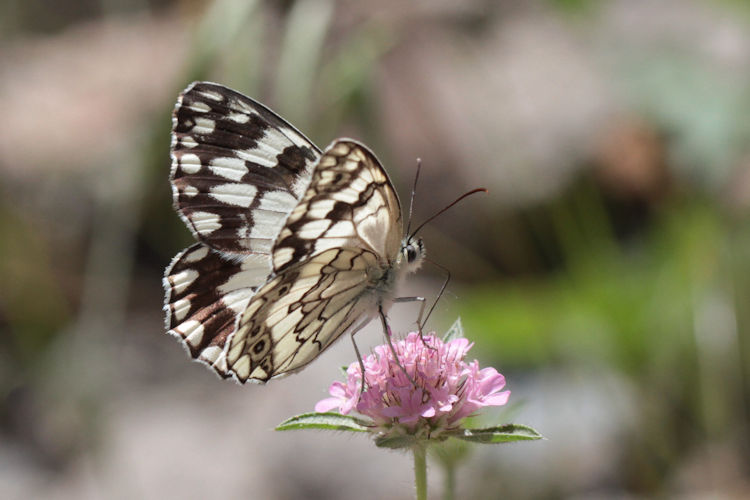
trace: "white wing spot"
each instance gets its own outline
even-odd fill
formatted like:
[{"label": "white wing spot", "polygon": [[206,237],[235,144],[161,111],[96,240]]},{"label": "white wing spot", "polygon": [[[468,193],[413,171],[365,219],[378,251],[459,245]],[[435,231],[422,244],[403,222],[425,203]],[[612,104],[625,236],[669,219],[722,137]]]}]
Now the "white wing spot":
[{"label": "white wing spot", "polygon": [[206,348],[201,351],[201,359],[202,359],[211,364],[214,364],[221,355],[223,350],[218,346],[211,346]]},{"label": "white wing spot", "polygon": [[369,183],[364,179],[361,177],[355,177],[351,182],[350,184],[351,188],[359,192],[364,192],[367,188]]},{"label": "white wing spot", "polygon": [[211,160],[209,167],[213,174],[235,181],[239,181],[244,175],[248,173],[248,169],[243,159],[231,157],[219,157]]},{"label": "white wing spot", "polygon": [[198,189],[194,186],[188,185],[183,189],[183,193],[184,195],[189,197],[193,197],[199,193]]},{"label": "white wing spot", "polygon": [[330,226],[332,221],[325,219],[311,221],[303,225],[298,232],[297,236],[301,238],[310,240],[319,238]]},{"label": "white wing spot", "polygon": [[284,265],[289,262],[292,258],[294,252],[291,247],[283,247],[278,249],[274,251],[273,259],[274,267],[277,268]]},{"label": "white wing spot", "polygon": [[202,96],[215,101],[220,102],[223,100],[223,96],[219,93],[214,91],[208,90],[205,90],[198,92]]},{"label": "white wing spot", "polygon": [[227,118],[237,123],[242,124],[247,123],[251,117],[247,114],[243,113],[239,113],[233,112],[228,115]]},{"label": "white wing spot", "polygon": [[203,113],[209,112],[212,109],[205,103],[200,101],[196,101],[192,103],[191,104],[188,108],[196,112]]},{"label": "white wing spot", "polygon": [[340,201],[351,205],[359,200],[359,193],[353,190],[349,189],[346,189],[339,191],[334,195],[337,201]]},{"label": "white wing spot", "polygon": [[307,216],[311,218],[325,218],[327,215],[333,208],[337,200],[329,199],[323,199],[315,202],[310,205],[307,212]]},{"label": "white wing spot", "polygon": [[170,282],[171,282],[174,293],[181,294],[198,278],[199,274],[196,270],[192,269],[186,269],[170,277]]},{"label": "white wing spot", "polygon": [[194,126],[191,130],[197,134],[206,135],[213,133],[215,129],[216,122],[210,119],[201,117],[196,117]]},{"label": "white wing spot", "polygon": [[[343,156],[348,154],[350,150],[349,146],[343,142],[337,142],[335,146],[330,149],[330,153],[336,156]],[[329,158],[335,162],[337,162],[336,158],[329,156]]]},{"label": "white wing spot", "polygon": [[184,256],[182,260],[187,263],[193,263],[198,261],[204,258],[208,255],[209,249],[207,246],[202,246]]},{"label": "white wing spot", "polygon": [[172,310],[176,321],[180,321],[186,317],[190,309],[190,302],[188,298],[184,298],[174,302],[172,305]]},{"label": "white wing spot", "polygon": [[322,157],[321,157],[318,162],[318,167],[326,168],[330,168],[335,166],[337,164],[337,160],[334,156],[330,155],[326,155]]},{"label": "white wing spot", "polygon": [[284,150],[291,142],[289,138],[285,136],[281,129],[271,128],[267,129],[263,138],[260,142],[264,146],[269,146],[276,151],[280,152]]},{"label": "white wing spot", "polygon": [[235,184],[230,183],[212,186],[209,193],[211,197],[221,202],[226,204],[248,208],[253,202],[257,193],[257,189],[254,185],[248,184]]},{"label": "white wing spot", "polygon": [[190,219],[196,231],[200,234],[205,236],[213,232],[221,227],[220,218],[218,214],[200,211],[191,212]]},{"label": "white wing spot", "polygon": [[264,370],[261,366],[257,366],[253,371],[251,375],[253,377],[251,378],[260,379],[266,379],[268,378],[270,374]]},{"label": "white wing spot", "polygon": [[180,139],[180,143],[183,147],[188,148],[193,148],[197,146],[198,144],[193,137],[189,136],[184,136]]},{"label": "white wing spot", "polygon": [[178,331],[184,336],[185,342],[194,347],[200,344],[204,335],[204,325],[196,320],[190,320],[183,323],[178,327]]},{"label": "white wing spot", "polygon": [[238,150],[234,152],[239,158],[255,163],[261,166],[272,168],[279,164],[275,157],[281,152],[276,150],[268,151],[263,151],[263,150],[260,144],[258,148],[243,150]]},{"label": "white wing spot", "polygon": [[262,195],[258,209],[274,212],[288,213],[292,207],[296,206],[298,200],[291,194],[284,191],[269,191]]},{"label": "white wing spot", "polygon": [[229,107],[232,109],[238,110],[246,114],[258,114],[257,110],[252,107],[242,100],[232,99]]},{"label": "white wing spot", "polygon": [[178,161],[179,161],[180,167],[185,174],[194,174],[198,172],[201,167],[201,163],[199,158],[197,155],[190,153],[181,155]]}]

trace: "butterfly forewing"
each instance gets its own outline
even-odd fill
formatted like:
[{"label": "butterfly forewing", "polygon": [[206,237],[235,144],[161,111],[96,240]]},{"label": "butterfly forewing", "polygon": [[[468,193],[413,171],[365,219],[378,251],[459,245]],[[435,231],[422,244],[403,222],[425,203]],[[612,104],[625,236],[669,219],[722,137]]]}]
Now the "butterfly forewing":
[{"label": "butterfly forewing", "polygon": [[391,266],[398,253],[401,224],[398,198],[380,164],[364,146],[349,140],[338,140],[331,145],[320,159],[306,193],[287,221],[274,248],[273,257],[275,276],[258,291],[243,314],[236,333],[231,337],[227,357],[230,369],[241,382],[250,379],[262,381],[303,368],[335,340],[358,323],[375,315],[379,298],[382,283],[391,281]]},{"label": "butterfly forewing", "polygon": [[259,103],[223,86],[205,82],[196,82],[187,88],[179,98],[173,114],[172,157],[171,179],[175,206],[197,239],[222,252],[244,254],[257,252],[268,254],[289,213],[295,206],[309,183],[313,168],[320,155],[319,150],[296,129]]},{"label": "butterfly forewing", "polygon": [[300,202],[290,215],[273,249],[273,264],[275,273],[281,272],[285,266],[331,248],[364,248],[380,256],[382,265],[387,266],[396,256],[399,249],[402,230],[401,212],[398,198],[385,171],[372,153],[364,146],[352,140],[340,139],[332,143],[319,160],[309,187]]}]

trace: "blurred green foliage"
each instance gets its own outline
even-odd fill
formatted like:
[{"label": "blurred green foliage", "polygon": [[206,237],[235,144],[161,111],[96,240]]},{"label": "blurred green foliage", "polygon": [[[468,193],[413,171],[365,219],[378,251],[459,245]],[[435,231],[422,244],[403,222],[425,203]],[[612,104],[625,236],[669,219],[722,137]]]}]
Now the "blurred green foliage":
[{"label": "blurred green foliage", "polygon": [[71,317],[69,304],[59,283],[60,276],[53,271],[51,255],[53,248],[43,236],[45,229],[7,204],[0,202],[0,234],[5,235],[0,241],[0,271],[4,284],[0,289],[0,316],[7,324],[6,330],[8,334],[1,337],[5,348],[14,355],[8,360],[16,370],[23,370],[35,359],[35,354],[46,349],[56,333]]}]

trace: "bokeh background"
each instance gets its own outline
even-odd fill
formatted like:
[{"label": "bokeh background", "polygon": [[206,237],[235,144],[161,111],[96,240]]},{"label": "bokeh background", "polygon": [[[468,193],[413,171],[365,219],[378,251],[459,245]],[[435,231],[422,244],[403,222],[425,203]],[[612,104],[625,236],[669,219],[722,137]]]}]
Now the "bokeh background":
[{"label": "bokeh background", "polygon": [[[322,147],[339,136],[352,136],[370,145],[387,167],[404,201],[408,195],[418,156],[424,162],[416,204],[416,220],[425,218],[465,190],[484,185],[490,195],[473,197],[429,225],[423,233],[431,258],[452,270],[453,279],[429,326],[442,333],[460,314],[478,360],[503,372],[513,393],[508,407],[488,414],[479,423],[519,422],[537,427],[549,440],[496,447],[474,447],[464,454],[457,475],[458,498],[748,498],[750,494],[750,4],[739,0],[476,0],[454,1],[254,0],[4,0],[0,14],[0,499],[178,498],[275,499],[411,498],[410,456],[377,449],[365,437],[319,433],[274,433],[273,427],[287,417],[310,410],[354,356],[349,342],[340,342],[302,373],[264,386],[241,386],[222,381],[186,357],[177,342],[163,334],[161,275],[167,262],[192,239],[172,210],[168,182],[170,113],[178,92],[194,79],[219,81],[270,105]],[[439,271],[426,265],[405,292],[434,296],[442,279]],[[391,317],[397,331],[410,330],[416,311],[405,305],[394,307]],[[383,341],[375,324],[357,336],[364,350]],[[439,460],[430,465],[430,492],[438,497],[443,476]]]}]

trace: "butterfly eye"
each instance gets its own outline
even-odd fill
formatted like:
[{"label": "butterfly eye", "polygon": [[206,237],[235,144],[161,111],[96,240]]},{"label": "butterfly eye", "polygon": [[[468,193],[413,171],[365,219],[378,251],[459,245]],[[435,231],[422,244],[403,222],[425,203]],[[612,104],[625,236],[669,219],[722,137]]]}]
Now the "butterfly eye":
[{"label": "butterfly eye", "polygon": [[417,251],[416,250],[413,246],[409,245],[406,249],[406,251],[407,261],[411,263],[412,262],[416,259],[417,255]]}]

